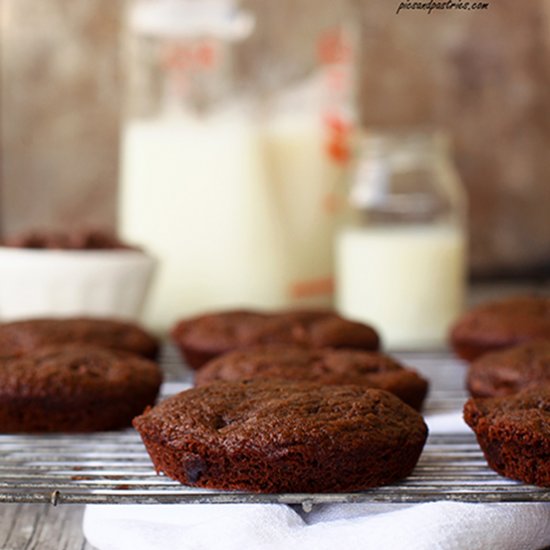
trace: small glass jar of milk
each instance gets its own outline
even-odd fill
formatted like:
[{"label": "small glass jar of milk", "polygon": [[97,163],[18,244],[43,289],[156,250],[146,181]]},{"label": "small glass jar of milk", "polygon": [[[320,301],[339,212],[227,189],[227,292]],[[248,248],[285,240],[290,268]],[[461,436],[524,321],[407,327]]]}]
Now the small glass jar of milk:
[{"label": "small glass jar of milk", "polygon": [[450,156],[448,140],[442,133],[419,131],[395,133],[367,133],[360,139],[357,162],[350,192],[350,201],[354,211],[350,223],[342,228],[336,240],[336,281],[337,305],[340,312],[350,318],[371,322],[380,330],[385,346],[391,349],[435,349],[444,345],[449,326],[461,311],[464,298],[466,270],[466,201],[459,177]]}]

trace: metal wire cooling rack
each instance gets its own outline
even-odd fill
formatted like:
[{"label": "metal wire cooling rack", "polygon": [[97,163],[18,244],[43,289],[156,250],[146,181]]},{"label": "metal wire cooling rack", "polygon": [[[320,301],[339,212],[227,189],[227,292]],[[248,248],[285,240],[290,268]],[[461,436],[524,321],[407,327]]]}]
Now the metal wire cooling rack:
[{"label": "metal wire cooling rack", "polygon": [[[397,484],[358,493],[336,494],[257,494],[215,491],[186,487],[162,475],[156,475],[148,456],[136,432],[128,431],[79,435],[0,435],[0,502],[103,503],[275,503],[301,504],[307,511],[313,504],[344,502],[423,502],[439,500],[454,500],[472,502],[550,502],[550,491],[511,481],[501,477],[488,468],[473,434],[438,434],[430,436],[417,466],[412,475]],[[464,366],[445,354],[401,354],[402,359],[429,377],[432,384],[431,396],[427,404],[426,413],[443,412],[460,409],[466,397],[463,389]],[[169,380],[164,386],[165,395],[181,390],[191,378],[190,371],[185,371],[173,349],[166,348],[162,362]]]}]

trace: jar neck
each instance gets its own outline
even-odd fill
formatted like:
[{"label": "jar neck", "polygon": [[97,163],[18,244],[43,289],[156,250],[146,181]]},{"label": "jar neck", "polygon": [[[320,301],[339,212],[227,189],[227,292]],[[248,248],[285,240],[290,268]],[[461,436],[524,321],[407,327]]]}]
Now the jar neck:
[{"label": "jar neck", "polygon": [[237,46],[251,35],[255,22],[250,13],[240,9],[236,0],[134,0],[129,7],[127,44],[130,60],[128,85],[132,91],[133,103],[128,109],[139,116],[170,116],[205,117],[212,113],[229,109],[242,95],[240,91],[242,78],[236,67],[235,58]]},{"label": "jar neck", "polygon": [[450,149],[448,136],[442,132],[423,130],[417,131],[385,132],[366,132],[359,142],[359,162],[366,160],[377,160],[391,165],[397,169],[406,169],[412,166],[448,159]]},{"label": "jar neck", "polygon": [[213,37],[226,41],[240,41],[246,39],[254,29],[255,21],[251,14],[239,8],[238,3],[234,0],[134,0],[130,8],[129,23],[131,31],[137,35],[148,36],[156,38],[189,39],[204,37]]},{"label": "jar neck", "polygon": [[435,223],[461,219],[460,188],[457,175],[450,158],[448,141],[445,135],[437,132],[408,132],[376,134],[372,133],[365,135],[361,140],[350,197],[350,202],[358,212],[362,220],[371,223],[399,224],[404,223]]}]

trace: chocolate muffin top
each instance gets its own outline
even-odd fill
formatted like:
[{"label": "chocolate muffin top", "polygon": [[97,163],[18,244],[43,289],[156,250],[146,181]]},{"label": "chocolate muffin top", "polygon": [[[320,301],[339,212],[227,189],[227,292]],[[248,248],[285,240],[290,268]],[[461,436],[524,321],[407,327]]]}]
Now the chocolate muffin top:
[{"label": "chocolate muffin top", "polygon": [[126,352],[105,349],[92,346],[75,344],[45,347],[16,358],[0,359],[0,396],[20,399],[33,398],[49,398],[53,408],[57,399],[76,401],[81,398],[89,400],[95,397],[119,399],[124,398],[131,400],[145,391],[158,391],[162,378],[160,369],[156,363]]},{"label": "chocolate muffin top", "polygon": [[36,319],[0,324],[0,357],[10,357],[22,355],[45,346],[76,343],[83,344],[89,344],[106,348],[130,352],[149,358],[154,358],[158,351],[158,342],[154,337],[138,326],[132,323],[119,320],[94,318],[68,318],[66,319]]},{"label": "chocolate muffin top", "polygon": [[467,312],[453,327],[450,336],[452,345],[458,354],[467,359],[472,360],[486,352],[538,339],[550,340],[550,298],[546,297],[524,296],[518,296],[481,305]]},{"label": "chocolate muffin top", "polygon": [[539,388],[525,390],[514,395],[489,398],[470,398],[464,408],[464,419],[474,432],[489,466],[498,473],[507,477],[543,487],[550,487],[550,386],[546,385]]},{"label": "chocolate muffin top", "polygon": [[[373,328],[364,324],[347,320],[330,311],[295,311],[279,313],[264,313],[242,310],[205,315],[181,321],[173,328],[172,337],[195,367],[220,354],[236,349],[249,347],[260,344],[287,344],[306,347],[354,348],[376,350],[380,347],[379,337]],[[194,362],[193,353],[199,354]]]},{"label": "chocolate muffin top", "polygon": [[345,385],[354,384],[386,390],[396,395],[415,408],[419,408],[427,392],[428,382],[412,370],[407,369],[390,357],[381,353],[350,350],[314,349],[280,345],[254,347],[227,353],[208,363],[195,374],[195,382],[198,387],[218,380],[229,381],[259,379],[278,379],[315,382],[326,385]]},{"label": "chocolate muffin top", "polygon": [[262,454],[279,453],[282,448],[297,445],[312,446],[327,454],[342,446],[347,450],[368,441],[370,446],[400,446],[408,439],[424,441],[427,429],[420,415],[396,397],[384,391],[353,386],[322,386],[313,383],[272,380],[255,380],[239,382],[220,382],[188,390],[167,399],[134,420],[134,425],[138,430],[153,433],[156,441],[167,443],[172,448],[186,446],[190,438],[199,438],[202,443],[213,443],[230,451],[238,448],[251,450],[261,449]]},{"label": "chocolate muffin top", "polygon": [[409,475],[418,460],[427,436],[427,428],[419,414],[396,397],[386,392],[357,386],[322,386],[314,383],[273,380],[253,380],[238,382],[218,382],[183,392],[166,400],[133,420],[133,424],[139,432],[156,469],[183,483],[221,489],[236,489],[269,493],[355,491],[390,483]]},{"label": "chocolate muffin top", "polygon": [[172,335],[175,341],[187,344],[219,354],[234,348],[241,342],[249,341],[259,325],[265,323],[265,315],[261,313],[243,310],[238,310],[215,314],[208,314],[187,319],[181,321],[173,328]]},{"label": "chocolate muffin top", "polygon": [[499,435],[503,441],[513,439],[522,441],[526,446],[536,440],[543,443],[547,450],[540,447],[541,456],[550,453],[550,386],[544,386],[539,388],[526,390],[511,396],[488,398],[470,398],[464,408],[464,418],[467,424],[476,432],[489,432],[493,438]]},{"label": "chocolate muffin top", "polygon": [[133,418],[155,403],[161,383],[161,371],[156,363],[130,353],[91,346],[77,344],[46,347],[29,352],[23,356],[9,359],[0,359],[0,433],[39,432],[89,432],[119,429],[129,427]]},{"label": "chocolate muffin top", "polygon": [[472,363],[468,372],[467,385],[471,395],[478,397],[487,397],[513,394],[529,387],[537,387],[544,384],[550,385],[550,341],[536,341],[500,351],[485,354]]}]

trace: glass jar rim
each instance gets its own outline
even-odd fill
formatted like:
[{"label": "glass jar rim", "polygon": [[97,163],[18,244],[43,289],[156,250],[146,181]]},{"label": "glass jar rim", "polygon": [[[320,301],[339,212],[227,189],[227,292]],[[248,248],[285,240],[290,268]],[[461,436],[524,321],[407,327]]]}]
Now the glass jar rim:
[{"label": "glass jar rim", "polygon": [[364,131],[358,142],[358,147],[359,157],[385,156],[395,153],[413,153],[421,155],[432,153],[439,154],[449,153],[451,143],[450,134],[440,128],[426,127],[403,127],[393,129],[368,129]]},{"label": "glass jar rim", "polygon": [[134,32],[145,35],[161,37],[178,38],[192,38],[202,36],[212,36],[232,41],[238,41],[247,38],[253,31],[255,24],[255,19],[251,13],[239,8],[235,0],[139,0],[130,8],[129,25]]}]

